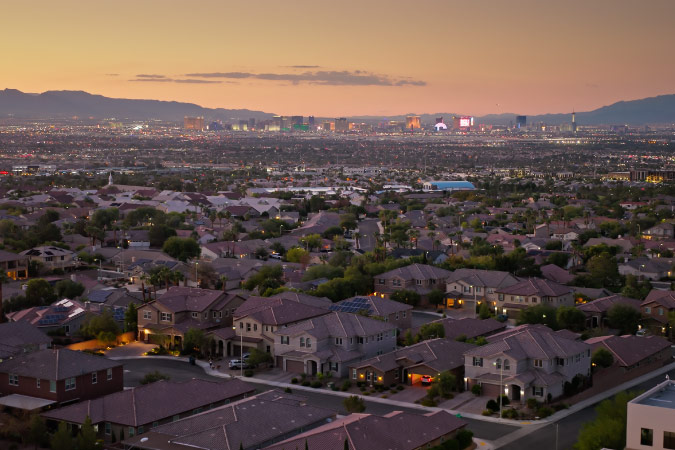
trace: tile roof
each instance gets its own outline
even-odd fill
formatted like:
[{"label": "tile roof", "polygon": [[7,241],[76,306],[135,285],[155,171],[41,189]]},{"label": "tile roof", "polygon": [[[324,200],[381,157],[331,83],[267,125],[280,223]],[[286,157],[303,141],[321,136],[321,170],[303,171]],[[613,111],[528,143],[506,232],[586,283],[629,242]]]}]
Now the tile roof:
[{"label": "tile roof", "polygon": [[29,345],[50,345],[52,340],[51,338],[37,328],[25,322],[9,322],[0,324],[0,343],[9,346],[20,348]]},{"label": "tile roof", "polygon": [[[506,330],[506,324],[497,321],[493,319],[464,318],[460,319],[446,318],[433,321],[434,324],[438,323],[442,324],[445,330],[445,339],[454,339],[462,335],[468,338],[474,338],[480,336],[486,336],[502,330]],[[417,328],[412,330],[414,335],[420,330]]]},{"label": "tile roof", "polygon": [[451,283],[459,281],[464,281],[464,282],[474,286],[498,288],[507,287],[517,283],[518,279],[509,273],[502,271],[486,270],[462,268],[456,270],[447,278],[446,283]]},{"label": "tile roof", "polygon": [[629,367],[662,351],[669,348],[671,344],[667,339],[657,336],[648,336],[642,337],[631,335],[625,335],[621,336],[604,336],[592,338],[585,341],[587,344],[591,345],[594,350],[600,347],[604,347],[610,351],[620,366]]},{"label": "tile roof", "polygon": [[306,305],[297,301],[274,297],[265,298],[252,296],[247,299],[235,312],[234,317],[238,319],[246,317],[251,317],[257,320],[263,324],[272,325],[285,325],[329,313],[327,309]]},{"label": "tile roof", "polygon": [[225,295],[224,291],[198,288],[172,286],[165,293],[158,297],[156,301],[168,309],[175,312],[190,311],[201,312],[206,310],[215,302]]},{"label": "tile roof", "polygon": [[641,300],[631,298],[618,295],[610,295],[612,296],[603,297],[577,306],[578,309],[586,313],[603,313],[608,311],[613,306],[617,304],[627,305],[639,310],[642,302]]},{"label": "tile roof", "polygon": [[642,303],[642,305],[646,305],[653,302],[665,307],[670,310],[675,308],[675,292],[671,291],[663,291],[654,289],[650,291],[650,292]]},{"label": "tile roof", "polygon": [[340,301],[330,305],[330,309],[334,311],[352,312],[357,313],[360,309],[368,310],[369,314],[382,317],[386,317],[394,313],[411,310],[414,308],[410,305],[376,296],[356,296]]},{"label": "tile roof", "polygon": [[330,337],[345,337],[368,336],[393,330],[396,328],[393,324],[361,315],[341,312],[331,312],[327,314],[309,319],[283,329],[277,330],[276,334],[281,335],[297,336],[305,333],[314,337],[318,340]]},{"label": "tile roof", "polygon": [[120,362],[64,348],[65,349],[46,349],[18,356],[0,363],[0,373],[12,373],[22,376],[51,380],[60,380],[110,368],[121,366]]},{"label": "tile roof", "polygon": [[556,297],[568,294],[574,291],[569,287],[561,285],[552,281],[538,278],[530,278],[510,286],[499,289],[499,293],[511,295],[516,295],[527,296],[534,295],[552,297]]},{"label": "tile roof", "polygon": [[447,270],[428,265],[420,264],[415,263],[407,266],[401,267],[376,276],[377,278],[384,279],[400,278],[408,280],[414,279],[421,280],[445,278],[449,277],[453,273]]}]

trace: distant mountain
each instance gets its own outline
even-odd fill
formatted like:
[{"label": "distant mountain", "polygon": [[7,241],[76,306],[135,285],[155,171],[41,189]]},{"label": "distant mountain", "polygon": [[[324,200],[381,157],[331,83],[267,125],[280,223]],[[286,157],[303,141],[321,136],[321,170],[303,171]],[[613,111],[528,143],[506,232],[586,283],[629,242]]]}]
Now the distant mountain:
[{"label": "distant mountain", "polygon": [[[184,116],[204,116],[207,121],[218,119],[231,122],[236,120],[254,118],[258,120],[269,119],[273,117],[272,113],[242,109],[205,108],[195,104],[169,101],[125,99],[118,99],[95,95],[80,91],[49,91],[39,94],[32,94],[10,89],[0,90],[0,118],[10,116],[21,118],[69,118],[75,116],[82,118],[92,117],[98,119],[113,117],[119,120],[144,120],[155,119],[171,121],[182,121]],[[622,101],[591,111],[575,113],[578,125],[625,124],[635,125],[675,123],[675,95],[662,95],[654,97],[630,101]],[[529,124],[541,122],[554,125],[571,121],[571,112],[560,114],[551,114],[528,116],[527,120]],[[475,123],[508,125],[514,122],[516,113],[476,117]],[[452,117],[461,114],[451,113],[437,113],[435,114],[420,114],[423,123],[434,123],[436,117],[443,117],[445,122],[449,123]],[[376,122],[386,118],[374,116],[352,116],[349,120]],[[406,115],[386,116],[387,120],[405,120]]]},{"label": "distant mountain", "polygon": [[184,116],[203,116],[207,121],[217,119],[225,121],[254,118],[258,120],[271,118],[274,114],[244,109],[216,109],[204,108],[196,104],[168,101],[124,99],[118,99],[95,95],[80,91],[49,91],[39,94],[31,94],[12,89],[0,90],[0,118],[11,115],[18,118],[67,118],[75,116],[82,118],[93,117],[97,119],[114,117],[119,120],[145,120],[154,119],[172,121],[182,121]]}]

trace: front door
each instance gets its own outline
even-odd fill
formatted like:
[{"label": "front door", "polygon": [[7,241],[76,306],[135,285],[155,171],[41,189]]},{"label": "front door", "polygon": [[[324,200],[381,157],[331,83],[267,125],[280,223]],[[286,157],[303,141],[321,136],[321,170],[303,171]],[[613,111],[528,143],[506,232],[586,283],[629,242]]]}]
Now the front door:
[{"label": "front door", "polygon": [[515,401],[520,401],[521,397],[521,390],[520,386],[514,385],[512,385],[512,400]]}]

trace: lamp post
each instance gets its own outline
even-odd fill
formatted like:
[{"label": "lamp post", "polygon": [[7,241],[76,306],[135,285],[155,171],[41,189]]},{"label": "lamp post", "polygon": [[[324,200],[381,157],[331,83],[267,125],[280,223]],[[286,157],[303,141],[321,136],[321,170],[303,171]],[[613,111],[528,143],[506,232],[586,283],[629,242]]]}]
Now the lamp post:
[{"label": "lamp post", "polygon": [[199,287],[198,278],[198,263],[199,262],[195,261],[195,281],[197,289]]},{"label": "lamp post", "polygon": [[99,258],[98,258],[94,260],[99,262],[98,280],[99,281],[101,280],[102,270],[102,260]]},{"label": "lamp post", "polygon": [[[240,377],[244,378],[243,377],[243,366],[244,362],[243,355],[243,335],[244,334],[240,333]],[[236,335],[236,327],[234,326],[232,327]]]},{"label": "lamp post", "polygon": [[496,366],[499,365],[500,373],[500,383],[499,398],[500,418],[502,418],[503,393],[502,391],[503,387],[503,369],[504,365],[502,360],[500,359],[496,359],[498,360],[492,364]]},{"label": "lamp post", "polygon": [[477,300],[476,286],[470,285],[472,286],[470,286],[473,292],[474,296],[474,297],[473,318],[475,319],[476,318]]}]

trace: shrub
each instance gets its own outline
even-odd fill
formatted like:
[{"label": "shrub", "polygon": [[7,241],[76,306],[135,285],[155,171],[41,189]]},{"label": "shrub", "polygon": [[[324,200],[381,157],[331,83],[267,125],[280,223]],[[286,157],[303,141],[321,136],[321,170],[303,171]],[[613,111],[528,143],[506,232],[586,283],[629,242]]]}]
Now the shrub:
[{"label": "shrub", "polygon": [[349,380],[345,380],[342,385],[341,388],[342,391],[346,391],[351,388],[351,383]]},{"label": "shrub", "polygon": [[406,388],[402,385],[399,385],[395,388],[399,391],[401,391],[405,389]]},{"label": "shrub", "polygon": [[353,395],[343,400],[343,404],[348,413],[361,413],[365,411],[366,407],[364,400],[358,396]]},{"label": "shrub", "polygon": [[291,379],[291,383],[293,384],[297,384],[298,383],[298,379],[294,377],[294,378]]},{"label": "shrub", "polygon": [[494,412],[494,411],[490,409],[485,409],[487,410],[483,410],[482,415],[485,416],[491,416]]},{"label": "shrub", "polygon": [[539,408],[538,408],[536,412],[536,415],[541,418],[544,418],[549,416],[554,413],[553,409],[547,406],[543,406]]},{"label": "shrub", "polygon": [[244,376],[247,377],[252,377],[254,375],[254,371],[250,369],[248,369],[244,371]]},{"label": "shrub", "polygon": [[302,380],[304,381],[306,379],[307,375],[306,373],[301,373],[301,375],[300,375]]},{"label": "shrub", "polygon": [[304,381],[300,384],[303,386],[310,386],[311,384],[311,382],[307,380]]},{"label": "shrub", "polygon": [[[510,401],[507,395],[501,395],[502,402],[502,406],[508,406],[510,403]],[[499,396],[496,401],[499,403]]]},{"label": "shrub", "polygon": [[365,382],[361,381],[357,381],[356,385],[358,385],[356,386],[360,388],[363,387],[365,384]]},{"label": "shrub", "polygon": [[383,394],[382,396],[381,394],[381,398],[385,398],[384,399],[388,398],[388,395],[387,394]]},{"label": "shrub", "polygon": [[499,409],[499,405],[497,401],[490,399],[486,404],[486,409],[493,411],[498,411]]},{"label": "shrub", "polygon": [[392,383],[390,387],[391,389],[395,389],[397,387],[397,383]]},{"label": "shrub", "polygon": [[162,373],[158,371],[154,371],[146,374],[140,382],[143,386],[144,385],[162,380],[169,380],[170,376],[166,374]]},{"label": "shrub", "polygon": [[471,391],[474,395],[479,396],[480,396],[482,392],[482,388],[481,385],[476,384],[472,386]]},{"label": "shrub", "polygon": [[424,406],[430,407],[434,407],[437,406],[437,402],[431,398],[425,397],[419,402]]},{"label": "shrub", "polygon": [[559,403],[554,405],[553,404],[553,408],[556,412],[564,409],[568,409],[569,407],[569,405],[565,403]]},{"label": "shrub", "polygon": [[534,410],[540,407],[540,404],[536,399],[532,398],[528,398],[526,402],[527,407],[532,410]]},{"label": "shrub", "polygon": [[341,389],[337,387],[338,386],[333,385],[331,388],[332,391],[338,391]]},{"label": "shrub", "polygon": [[519,416],[519,414],[517,410],[513,409],[508,409],[503,411],[502,416],[504,418],[517,419]]},{"label": "shrub", "polygon": [[442,445],[442,449],[445,450],[461,450],[460,442],[456,439],[452,439],[447,441]]},{"label": "shrub", "polygon": [[473,436],[473,432],[469,430],[465,429],[458,431],[456,438],[457,442],[458,440],[459,448],[463,449],[471,445]]},{"label": "shrub", "polygon": [[292,392],[291,388],[290,387],[286,387],[285,390],[285,392],[291,394]]},{"label": "shrub", "polygon": [[322,382],[317,380],[311,383],[311,387],[317,389],[317,388],[321,388],[323,385],[323,383]]}]

